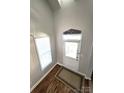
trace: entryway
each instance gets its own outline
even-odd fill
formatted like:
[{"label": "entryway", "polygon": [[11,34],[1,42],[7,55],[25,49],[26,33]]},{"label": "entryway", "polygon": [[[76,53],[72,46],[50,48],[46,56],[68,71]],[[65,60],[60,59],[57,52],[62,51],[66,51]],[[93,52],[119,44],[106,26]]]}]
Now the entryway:
[{"label": "entryway", "polygon": [[69,30],[64,32],[63,35],[63,46],[64,44],[63,49],[63,64],[67,67],[73,70],[78,71],[79,69],[80,54],[81,50],[80,52],[81,48],[81,44],[82,34],[80,30],[73,29],[69,29]]}]

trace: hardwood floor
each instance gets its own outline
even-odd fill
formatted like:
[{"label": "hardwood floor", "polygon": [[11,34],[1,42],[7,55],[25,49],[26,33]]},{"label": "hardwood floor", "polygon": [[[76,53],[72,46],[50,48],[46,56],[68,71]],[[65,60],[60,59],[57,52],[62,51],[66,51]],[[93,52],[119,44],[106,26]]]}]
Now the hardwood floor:
[{"label": "hardwood floor", "polygon": [[84,79],[84,81],[82,83],[82,88],[80,92],[75,91],[73,90],[69,87],[64,84],[55,78],[55,76],[57,72],[60,68],[61,66],[60,65],[56,65],[48,75],[41,81],[38,85],[31,93],[91,93],[91,89],[90,86],[91,88],[91,83],[90,82],[92,81]]}]

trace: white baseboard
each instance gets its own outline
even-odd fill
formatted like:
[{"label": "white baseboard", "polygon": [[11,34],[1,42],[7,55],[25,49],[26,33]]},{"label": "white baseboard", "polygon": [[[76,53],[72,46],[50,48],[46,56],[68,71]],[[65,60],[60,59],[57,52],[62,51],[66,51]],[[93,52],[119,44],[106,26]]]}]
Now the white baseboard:
[{"label": "white baseboard", "polygon": [[[56,64],[55,63],[53,67],[52,65],[52,67],[45,75],[44,74],[42,78],[41,76],[41,79],[37,81],[35,85],[31,88],[31,93],[33,89],[46,77],[54,67],[58,64],[58,65],[66,67],[66,66],[58,62]],[[75,72],[80,74],[81,75],[82,75],[87,79],[91,80],[91,78],[86,76],[86,74],[74,71]]]},{"label": "white baseboard", "polygon": [[45,78],[49,73],[57,64],[58,63],[54,64],[54,66],[52,66],[52,68],[44,75],[42,75],[44,76],[40,78],[40,81],[39,79],[31,89],[30,91],[32,92],[33,89]]}]

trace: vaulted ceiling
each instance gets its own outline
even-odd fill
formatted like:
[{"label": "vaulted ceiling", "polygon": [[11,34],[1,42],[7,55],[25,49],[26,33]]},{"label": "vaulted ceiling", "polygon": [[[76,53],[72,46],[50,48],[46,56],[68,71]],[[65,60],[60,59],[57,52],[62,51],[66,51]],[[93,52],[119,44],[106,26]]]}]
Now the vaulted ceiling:
[{"label": "vaulted ceiling", "polygon": [[53,12],[61,8],[59,4],[58,0],[48,0],[48,2]]},{"label": "vaulted ceiling", "polygon": [[73,4],[72,3],[76,1],[77,0],[47,0],[50,6],[53,11],[54,12],[59,9],[66,6]]}]

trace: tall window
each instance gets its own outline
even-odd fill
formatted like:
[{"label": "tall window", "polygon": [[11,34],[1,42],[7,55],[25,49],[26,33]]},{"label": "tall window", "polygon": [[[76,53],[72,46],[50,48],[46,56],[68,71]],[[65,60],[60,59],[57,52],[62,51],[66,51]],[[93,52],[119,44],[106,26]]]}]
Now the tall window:
[{"label": "tall window", "polygon": [[35,39],[38,52],[41,66],[42,68],[42,70],[46,68],[50,63],[52,63],[51,49],[50,45],[50,41],[49,37],[46,36],[46,37],[39,38]]}]

